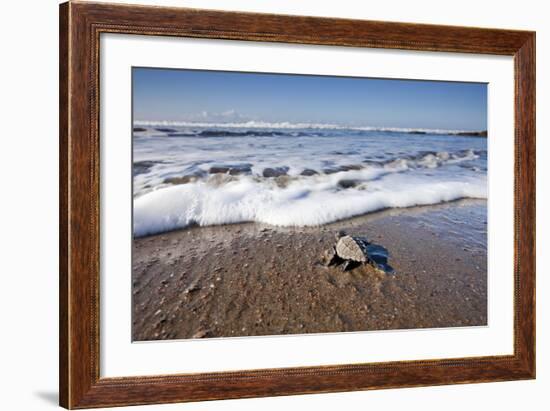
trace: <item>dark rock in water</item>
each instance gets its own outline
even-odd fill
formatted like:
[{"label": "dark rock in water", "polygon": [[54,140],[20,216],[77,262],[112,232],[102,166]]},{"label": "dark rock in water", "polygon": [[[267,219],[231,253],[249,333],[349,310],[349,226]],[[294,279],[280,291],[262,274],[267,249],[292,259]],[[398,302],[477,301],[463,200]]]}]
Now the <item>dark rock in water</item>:
[{"label": "dark rock in water", "polygon": [[210,168],[209,173],[212,174],[223,174],[238,175],[243,174],[250,173],[252,165],[250,164],[239,164],[235,165],[219,166],[214,166]]},{"label": "dark rock in water", "polygon": [[337,185],[338,185],[339,188],[347,189],[348,188],[353,188],[361,184],[361,181],[357,180],[345,179],[344,180],[340,180]]},{"label": "dark rock in water", "polygon": [[178,185],[182,184],[186,184],[197,181],[198,177],[193,175],[186,175],[188,176],[173,177],[169,177],[165,179],[164,179],[163,183],[168,184]]},{"label": "dark rock in water", "polygon": [[304,169],[301,173],[300,175],[305,176],[311,176],[320,174],[315,170],[311,169]]},{"label": "dark rock in water", "polygon": [[155,128],[155,130],[161,132],[170,133],[177,132],[177,130],[170,128]]},{"label": "dark rock in water", "polygon": [[344,236],[339,239],[336,245],[336,251],[339,257],[346,260],[350,260],[360,262],[366,262],[369,260],[366,249],[369,244],[368,240],[364,237],[358,237]]},{"label": "dark rock in water", "polygon": [[344,165],[339,167],[338,170],[341,171],[360,170],[364,167],[358,164],[351,164],[349,165]]},{"label": "dark rock in water", "polygon": [[272,177],[278,177],[284,175],[286,175],[289,169],[289,167],[284,166],[286,167],[267,168],[263,170],[263,177],[269,178]]},{"label": "dark rock in water", "polygon": [[223,174],[228,173],[230,169],[229,167],[219,166],[213,166],[215,167],[211,167],[209,171],[210,174],[214,174],[223,173]]},{"label": "dark rock in water", "polygon": [[229,173],[231,175],[237,175],[249,173],[251,172],[251,165],[240,165],[242,166],[234,167],[230,168]]},{"label": "dark rock in water", "polygon": [[133,132],[143,132],[147,130],[147,129],[140,127],[134,127],[133,130]]}]

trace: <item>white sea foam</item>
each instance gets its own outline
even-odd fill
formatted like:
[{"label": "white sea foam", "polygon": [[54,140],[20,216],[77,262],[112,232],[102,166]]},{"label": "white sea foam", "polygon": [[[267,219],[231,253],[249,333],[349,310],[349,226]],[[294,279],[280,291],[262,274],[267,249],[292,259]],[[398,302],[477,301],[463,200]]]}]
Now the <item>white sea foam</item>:
[{"label": "white sea foam", "polygon": [[257,222],[280,226],[316,226],[386,208],[395,208],[434,204],[464,198],[486,198],[486,182],[484,178],[451,179],[447,181],[432,181],[420,175],[393,173],[380,178],[373,174],[372,179],[354,188],[338,189],[337,184],[342,177],[350,178],[359,177],[360,171],[354,171],[293,180],[287,187],[278,187],[273,180],[258,181],[251,176],[243,176],[221,185],[211,183],[207,180],[194,183],[161,188],[148,193],[134,200],[134,235],[138,237],[186,227],[192,224],[204,226],[243,222]]}]

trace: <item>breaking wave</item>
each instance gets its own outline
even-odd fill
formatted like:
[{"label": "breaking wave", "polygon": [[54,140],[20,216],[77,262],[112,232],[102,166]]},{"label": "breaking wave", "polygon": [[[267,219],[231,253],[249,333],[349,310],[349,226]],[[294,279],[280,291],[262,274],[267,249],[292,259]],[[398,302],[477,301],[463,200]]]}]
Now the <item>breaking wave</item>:
[{"label": "breaking wave", "polygon": [[434,204],[465,198],[486,198],[486,189],[484,181],[411,181],[405,182],[399,179],[387,180],[383,185],[375,181],[370,187],[339,190],[331,179],[320,179],[312,185],[297,181],[283,188],[276,185],[260,184],[248,176],[228,182],[220,187],[203,182],[184,185],[176,185],[151,192],[134,200],[134,235],[138,237],[183,228],[195,224],[203,226],[245,222],[257,222],[280,226],[316,226],[386,208],[395,208]]},{"label": "breaking wave", "polygon": [[[320,130],[375,131],[418,134],[463,135],[470,135],[482,133],[482,130],[452,130],[420,128],[381,127],[365,126],[348,126],[326,123],[307,123],[273,122],[256,121],[219,123],[172,121],[135,121],[134,126],[142,133],[158,131],[167,135],[176,137],[193,136],[202,136],[206,137],[235,135],[239,136],[248,135],[261,135],[262,132],[257,130],[269,130],[268,135],[291,134],[273,130]],[[182,128],[193,129],[203,129],[195,132],[191,131],[182,133],[177,130]],[[240,129],[245,131],[234,132],[234,129]],[[175,126],[176,129],[170,129]]]},{"label": "breaking wave", "polygon": [[465,198],[486,198],[487,139],[461,135],[461,131],[359,127],[346,127],[333,124],[309,124],[252,122],[223,124],[156,122],[139,122],[134,125],[133,154],[133,222],[134,236],[144,236],[182,228],[192,225],[214,225],[244,222],[256,222],[282,226],[316,226],[383,209],[434,204]]},{"label": "breaking wave", "polygon": [[[377,164],[366,164],[344,167],[338,170],[316,171],[290,175],[288,167],[269,168],[270,172],[253,173],[251,168],[241,169],[242,172],[232,172],[235,168],[216,168],[213,172],[172,180],[167,180],[156,189],[134,198],[134,235],[138,237],[178,229],[197,224],[202,226],[246,222],[257,222],[280,226],[315,226],[387,208],[396,208],[435,204],[465,198],[486,198],[486,175],[480,170],[472,170],[470,165],[461,174],[459,166],[478,159],[480,155],[469,149],[453,154],[447,152],[427,153],[409,158],[398,158]],[[457,167],[453,173],[435,174],[436,168]]]}]

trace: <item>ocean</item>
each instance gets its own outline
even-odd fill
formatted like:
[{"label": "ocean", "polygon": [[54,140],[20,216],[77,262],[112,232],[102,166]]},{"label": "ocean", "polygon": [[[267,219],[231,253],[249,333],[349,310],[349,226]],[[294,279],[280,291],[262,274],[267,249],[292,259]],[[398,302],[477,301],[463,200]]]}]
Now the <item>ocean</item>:
[{"label": "ocean", "polygon": [[204,226],[246,222],[256,222],[285,227],[318,226],[379,210],[437,204],[465,198],[487,199],[487,141],[485,137],[465,135],[460,130],[444,130],[353,127],[325,124],[262,123],[255,122],[220,124],[135,122],[133,134],[133,229],[135,238],[198,225]]}]

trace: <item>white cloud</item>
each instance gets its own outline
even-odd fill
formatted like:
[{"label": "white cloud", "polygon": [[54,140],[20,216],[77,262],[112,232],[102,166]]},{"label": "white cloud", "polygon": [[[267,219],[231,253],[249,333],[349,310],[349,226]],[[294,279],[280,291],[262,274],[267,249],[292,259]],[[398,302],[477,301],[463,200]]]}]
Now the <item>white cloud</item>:
[{"label": "white cloud", "polygon": [[230,110],[225,111],[219,114],[222,115],[220,116],[228,117],[236,115],[236,111],[234,109],[230,109]]},{"label": "white cloud", "polygon": [[202,111],[196,114],[189,114],[182,116],[182,120],[187,121],[196,121],[219,122],[224,122],[247,121],[254,120],[254,117],[247,116],[237,112],[235,109],[228,109],[221,112],[214,112]]}]

